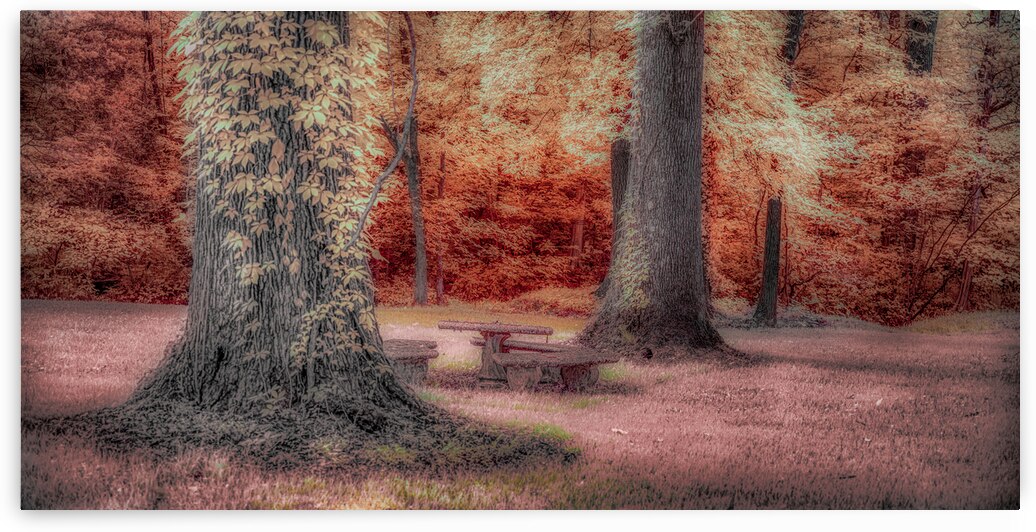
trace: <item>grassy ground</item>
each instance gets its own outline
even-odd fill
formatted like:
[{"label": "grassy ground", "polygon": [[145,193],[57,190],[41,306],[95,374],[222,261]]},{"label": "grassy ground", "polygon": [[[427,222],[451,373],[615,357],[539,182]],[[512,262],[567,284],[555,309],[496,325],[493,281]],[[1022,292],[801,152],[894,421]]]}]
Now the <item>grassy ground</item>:
[{"label": "grassy ground", "polygon": [[[30,431],[22,433],[22,506],[28,508],[871,508],[1012,508],[1019,502],[1019,340],[1016,314],[988,314],[917,324],[910,331],[843,327],[754,330],[727,328],[720,330],[731,346],[764,357],[763,365],[729,369],[694,362],[648,363],[627,360],[603,369],[601,383],[590,393],[572,394],[546,388],[528,394],[476,387],[477,352],[464,333],[434,329],[438,319],[500,320],[552,326],[560,337],[571,337],[583,325],[580,319],[492,313],[475,306],[457,305],[444,308],[384,308],[379,313],[385,338],[433,338],[444,352],[433,364],[428,384],[418,391],[425,399],[462,414],[502,424],[523,426],[582,450],[580,459],[570,465],[451,475],[388,473],[365,476],[266,471],[218,453],[191,453],[157,463],[142,456],[102,454],[74,436],[57,437]],[[127,397],[139,377],[156,364],[183,322],[184,307],[27,301],[23,304],[22,415],[70,413],[119,403]],[[387,462],[405,466],[409,456],[390,446],[372,450]]]}]

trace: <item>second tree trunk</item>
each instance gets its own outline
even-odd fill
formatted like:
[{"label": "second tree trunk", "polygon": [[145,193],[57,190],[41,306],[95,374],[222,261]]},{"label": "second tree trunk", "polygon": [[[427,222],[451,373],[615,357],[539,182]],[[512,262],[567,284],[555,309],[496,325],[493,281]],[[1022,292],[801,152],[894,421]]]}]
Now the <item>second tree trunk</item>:
[{"label": "second tree trunk", "polygon": [[768,202],[766,232],[764,247],[763,276],[762,285],[754,316],[754,320],[761,325],[772,326],[776,325],[776,316],[780,258],[781,208],[781,201],[777,198],[771,198]]}]

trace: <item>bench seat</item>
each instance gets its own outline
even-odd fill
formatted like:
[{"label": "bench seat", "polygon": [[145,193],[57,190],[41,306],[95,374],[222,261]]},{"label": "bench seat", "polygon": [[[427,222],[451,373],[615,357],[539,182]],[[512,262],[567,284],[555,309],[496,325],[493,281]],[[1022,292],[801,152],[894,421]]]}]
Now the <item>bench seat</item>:
[{"label": "bench seat", "polygon": [[494,361],[505,369],[508,385],[511,389],[531,389],[543,378],[545,370],[553,369],[558,370],[565,389],[575,391],[584,390],[594,385],[599,379],[598,365],[619,362],[619,355],[576,346],[555,346],[563,348],[557,351],[544,352],[512,351],[494,354]]},{"label": "bench seat", "polygon": [[384,352],[397,374],[405,381],[411,384],[419,384],[424,382],[428,372],[429,361],[438,356],[437,343],[433,341],[419,340],[392,339],[383,341]]},{"label": "bench seat", "polygon": [[[542,352],[560,352],[573,347],[559,344],[552,344],[541,342],[532,342],[516,340],[508,338],[502,341],[502,346],[506,349]],[[471,344],[477,346],[484,347],[486,343],[486,339],[479,337],[475,337],[470,340]]]}]

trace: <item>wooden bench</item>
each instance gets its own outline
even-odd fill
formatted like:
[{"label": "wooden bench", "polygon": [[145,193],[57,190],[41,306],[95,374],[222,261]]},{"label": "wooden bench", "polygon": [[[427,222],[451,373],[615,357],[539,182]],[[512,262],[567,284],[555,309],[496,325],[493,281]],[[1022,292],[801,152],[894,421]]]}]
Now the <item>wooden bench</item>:
[{"label": "wooden bench", "polygon": [[[556,344],[552,344],[546,343],[515,340],[509,338],[502,341],[501,346],[506,349],[511,350],[522,350],[538,352],[560,352],[573,347]],[[485,346],[485,338],[475,337],[470,340],[472,345],[477,346]]]},{"label": "wooden bench", "polygon": [[[619,362],[619,355],[577,346],[570,346],[505,339],[501,344],[503,351],[494,353],[493,357],[496,364],[504,368],[509,388],[517,390],[529,390],[542,381],[547,371],[552,370],[559,371],[561,380],[565,389],[575,391],[584,390],[597,383],[599,376],[598,365]],[[474,345],[485,345],[485,340],[481,338],[473,338],[470,342]]]},{"label": "wooden bench", "polygon": [[478,375],[480,384],[490,384],[507,381],[505,368],[495,363],[493,356],[496,352],[508,351],[502,344],[513,334],[524,334],[550,336],[554,330],[548,327],[517,324],[509,324],[497,322],[479,322],[446,320],[438,323],[440,329],[464,331],[472,331],[480,333],[484,342],[481,354],[481,363]]},{"label": "wooden bench", "polygon": [[423,340],[413,340],[393,339],[383,341],[384,352],[399,377],[410,384],[419,384],[424,382],[428,372],[429,361],[439,355],[436,342]]}]

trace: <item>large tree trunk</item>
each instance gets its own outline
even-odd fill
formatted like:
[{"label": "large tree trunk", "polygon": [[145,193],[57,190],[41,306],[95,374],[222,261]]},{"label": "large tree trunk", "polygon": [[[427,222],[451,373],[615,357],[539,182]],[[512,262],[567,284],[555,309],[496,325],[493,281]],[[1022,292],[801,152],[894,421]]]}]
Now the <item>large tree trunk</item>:
[{"label": "large tree trunk", "polygon": [[630,179],[620,212],[620,232],[610,286],[595,316],[583,333],[583,341],[595,346],[636,346],[715,347],[723,342],[709,321],[702,248],[702,197],[701,182],[702,88],[704,13],[700,11],[660,11],[638,13],[642,23],[637,39],[636,92],[641,118],[632,141]]},{"label": "large tree trunk", "polygon": [[767,217],[761,290],[754,315],[754,319],[759,325],[774,326],[776,322],[777,301],[780,267],[781,223],[781,201],[777,198],[771,198],[768,202]]},{"label": "large tree trunk", "polygon": [[411,133],[409,142],[405,153],[406,169],[415,243],[415,253],[414,302],[419,305],[426,305],[428,301],[427,289],[428,285],[428,266],[425,230],[422,209],[422,202],[419,175],[420,156],[418,146],[418,128],[416,118],[411,121]]},{"label": "large tree trunk", "polygon": [[617,244],[621,238],[620,222],[620,212],[627,187],[629,172],[630,146],[628,140],[620,138],[613,142],[611,148],[611,178],[612,226],[613,230],[612,239],[611,259],[608,271],[604,279],[594,294],[597,298],[604,297],[610,284],[612,275],[612,265],[615,264]]},{"label": "large tree trunk", "polygon": [[[384,354],[373,306],[372,289],[365,254],[356,247],[342,248],[349,235],[335,218],[336,198],[343,184],[356,182],[344,144],[334,144],[338,128],[351,119],[346,86],[332,81],[344,59],[332,39],[348,44],[348,12],[288,12],[282,15],[260,12],[251,14],[202,13],[197,21],[198,43],[188,60],[198,67],[198,79],[189,83],[188,118],[197,121],[199,159],[192,271],[186,328],[160,367],[136,392],[136,398],[191,402],[203,408],[243,412],[308,405],[374,430],[389,417],[425,408],[396,378]],[[316,61],[282,60],[283,73],[229,72],[219,64],[229,56],[213,44],[244,37],[276,39],[276,50]],[[340,105],[332,105],[321,121],[302,114],[313,93],[341,96]],[[255,123],[222,128],[221,115],[255,117]],[[229,110],[200,103],[208,95],[229,103]],[[320,27],[331,27],[337,35],[324,34],[321,41],[309,38]],[[261,61],[265,54],[255,47],[243,57]],[[240,17],[245,26],[215,22],[226,17]],[[318,141],[332,142],[330,153],[315,148]],[[263,130],[270,132],[267,142],[250,140]],[[283,105],[264,105],[263,100],[287,102]],[[344,164],[326,163],[336,158]]]}]

